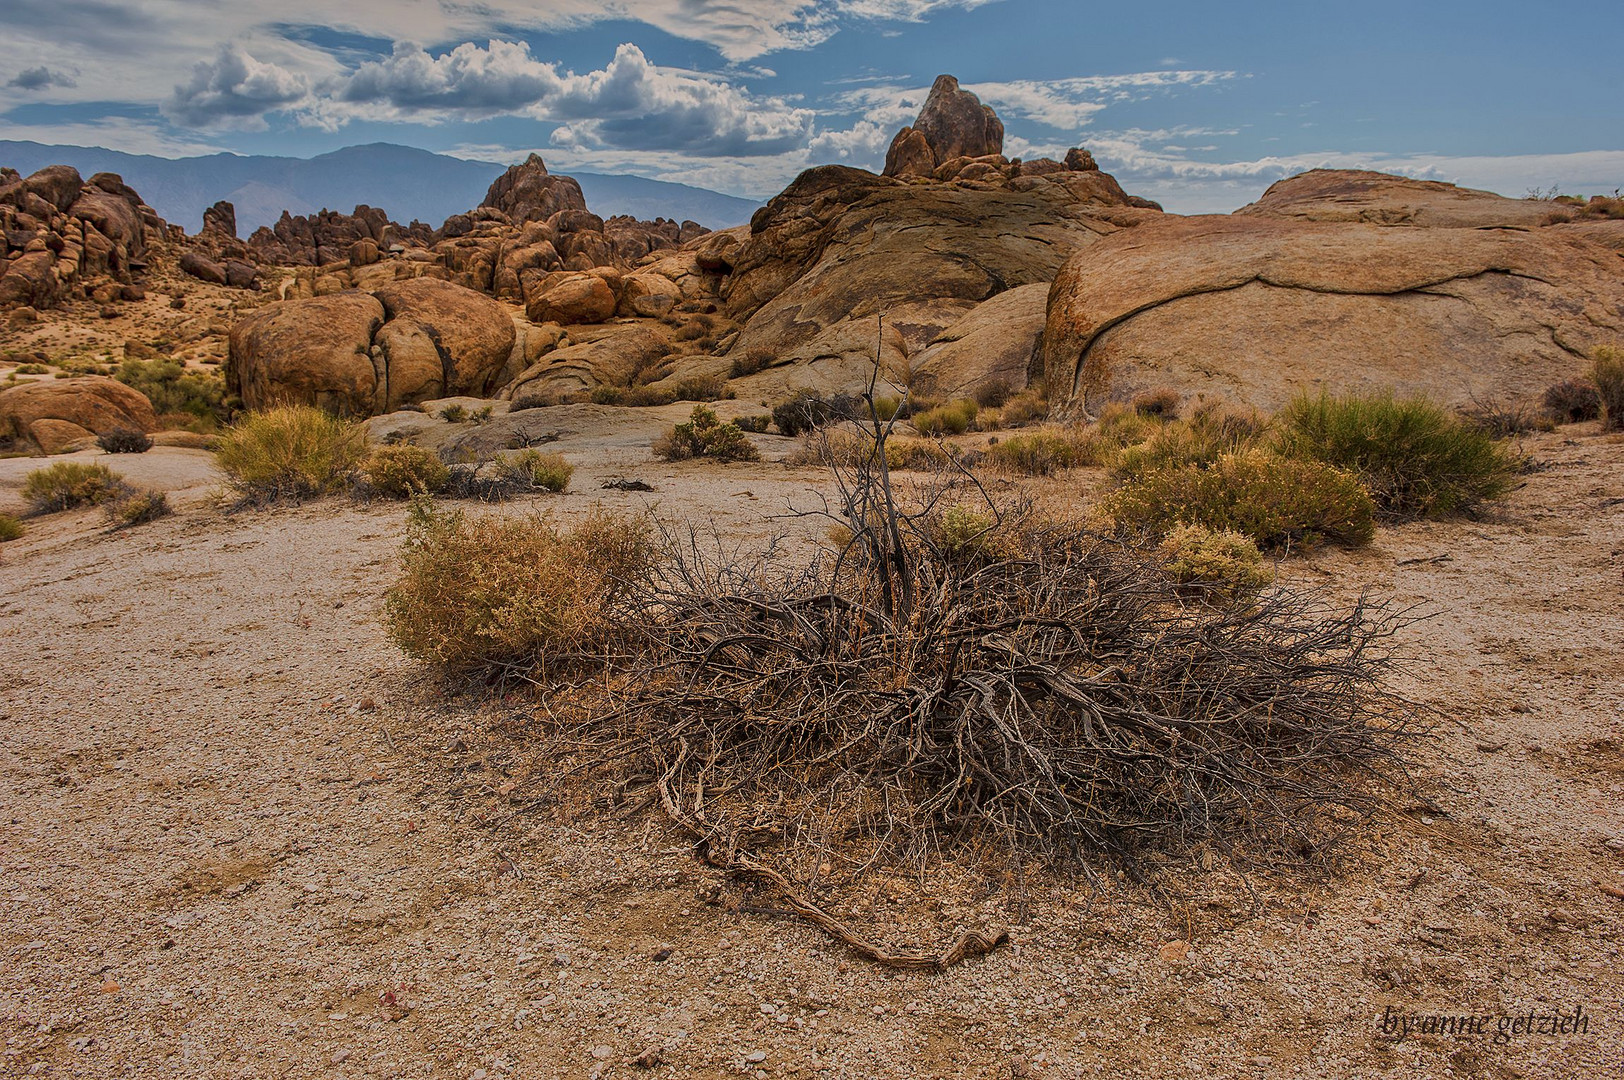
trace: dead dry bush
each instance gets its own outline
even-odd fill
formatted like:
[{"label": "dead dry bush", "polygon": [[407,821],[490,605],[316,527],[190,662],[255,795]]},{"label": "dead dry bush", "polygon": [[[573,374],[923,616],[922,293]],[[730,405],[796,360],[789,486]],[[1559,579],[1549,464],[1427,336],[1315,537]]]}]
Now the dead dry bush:
[{"label": "dead dry bush", "polygon": [[970,931],[942,950],[891,951],[831,915],[829,898],[887,871],[918,874],[960,857],[1019,876],[1028,864],[1087,876],[1104,867],[1146,871],[1198,847],[1228,852],[1237,866],[1312,862],[1402,779],[1402,748],[1422,727],[1421,714],[1384,681],[1400,661],[1391,644],[1404,616],[1367,600],[1339,610],[1311,593],[1249,590],[1243,599],[1195,598],[1155,551],[1000,502],[955,464],[904,492],[891,475],[886,446],[895,424],[870,416],[874,452],[833,469],[835,494],[807,515],[828,518],[843,531],[840,548],[798,558],[775,546],[753,556],[689,530],[667,529],[651,569],[603,609],[633,647],[605,651],[591,681],[540,681],[551,692],[531,728],[561,800],[571,786],[594,806],[632,813],[652,809],[689,834],[708,863],[772,887],[786,906],[880,963],[937,970],[1006,940]]}]

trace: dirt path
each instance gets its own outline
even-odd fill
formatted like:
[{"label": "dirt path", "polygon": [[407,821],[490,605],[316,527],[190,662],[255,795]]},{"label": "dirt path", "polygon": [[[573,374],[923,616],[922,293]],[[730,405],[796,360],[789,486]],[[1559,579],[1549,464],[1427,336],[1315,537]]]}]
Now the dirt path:
[{"label": "dirt path", "polygon": [[[94,515],[58,515],[5,549],[0,579],[0,1076],[1039,1076],[1606,1076],[1624,1053],[1621,957],[1624,807],[1624,443],[1569,431],[1534,444],[1551,469],[1532,476],[1498,519],[1384,530],[1372,550],[1293,565],[1292,577],[1434,604],[1439,614],[1412,635],[1434,664],[1419,685],[1456,719],[1422,761],[1441,812],[1415,807],[1360,844],[1337,879],[1261,888],[1258,905],[1229,881],[1190,870],[1192,902],[1181,920],[1124,892],[1046,889],[1012,948],[940,976],[878,972],[803,925],[706,903],[717,881],[660,832],[600,830],[507,810],[504,775],[474,751],[502,707],[445,698],[385,640],[380,612],[403,522],[400,507],[333,503],[224,517],[187,493],[181,515],[129,532],[105,535]],[[763,465],[707,481],[700,465],[673,471],[663,512],[724,503],[724,525],[746,533],[804,480]],[[1382,1013],[1569,1014],[1577,1004],[1591,1017],[1583,1034],[1382,1035]],[[1010,914],[988,906],[969,915],[1000,925]],[[1188,956],[1161,946],[1193,935]]]}]

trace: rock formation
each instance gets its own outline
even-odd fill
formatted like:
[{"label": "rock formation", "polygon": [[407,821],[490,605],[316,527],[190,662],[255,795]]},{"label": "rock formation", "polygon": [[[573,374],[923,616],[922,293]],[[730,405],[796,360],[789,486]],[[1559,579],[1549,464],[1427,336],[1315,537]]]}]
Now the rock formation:
[{"label": "rock formation", "polygon": [[561,210],[587,211],[587,205],[579,183],[571,177],[550,175],[540,155],[532,153],[523,163],[508,168],[490,187],[481,205],[501,211],[511,223],[518,225],[534,220],[545,221]]},{"label": "rock formation", "polygon": [[343,415],[368,416],[446,395],[488,395],[529,362],[509,312],[491,298],[447,282],[424,279],[390,285],[373,294],[353,291],[277,304],[238,323],[231,331],[226,376],[229,388],[251,409],[287,402],[309,404]]},{"label": "rock formation", "polygon": [[153,407],[145,395],[115,380],[97,375],[26,383],[0,391],[0,437],[36,446],[46,453],[58,452],[71,444],[120,428],[151,432],[158,427]]},{"label": "rock formation", "polygon": [[[1009,289],[1036,284],[1047,286],[1071,254],[1116,231],[1161,215],[1135,206],[1108,173],[1063,170],[1042,177],[998,177],[997,181],[908,183],[841,166],[825,166],[806,172],[754,216],[749,235],[733,245],[700,246],[697,255],[726,270],[720,290],[728,316],[744,324],[730,355],[794,356],[831,335],[847,341],[840,324],[871,325],[878,315],[897,332],[903,357],[911,360],[983,302]],[[742,381],[740,390],[778,386],[787,376],[777,370]],[[878,339],[869,332],[867,351],[871,358]]]},{"label": "rock formation", "polygon": [[937,78],[915,123],[900,130],[889,148],[883,174],[887,176],[931,176],[939,165],[955,158],[977,158],[1002,154],[1005,129],[993,109],[981,103],[974,93],[960,89],[957,78],[944,74]]},{"label": "rock formation", "polygon": [[1531,226],[1529,201],[1376,174],[1321,171],[1276,184],[1263,199],[1235,215],[1167,219],[1097,243],[1065,265],[1050,292],[1043,350],[1050,395],[1092,409],[1102,401],[1162,385],[1272,410],[1301,389],[1380,390],[1427,394],[1447,403],[1536,397],[1547,385],[1580,372],[1592,347],[1624,336],[1624,266],[1615,250],[1559,225]]},{"label": "rock formation", "polygon": [[[162,243],[168,227],[117,174],[101,173],[86,181],[71,167],[51,166],[25,178],[9,172],[0,184],[0,307],[27,305],[37,309],[49,307],[70,296],[89,296],[104,281],[132,284],[135,275],[146,267],[149,246]],[[106,294],[111,299],[123,295],[116,289]]]}]

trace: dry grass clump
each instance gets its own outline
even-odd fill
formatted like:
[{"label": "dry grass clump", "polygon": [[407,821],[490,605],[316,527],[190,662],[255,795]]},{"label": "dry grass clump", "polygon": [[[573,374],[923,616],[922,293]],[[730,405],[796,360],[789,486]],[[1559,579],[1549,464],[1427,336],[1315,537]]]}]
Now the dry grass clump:
[{"label": "dry grass clump", "polygon": [[1542,398],[1542,403],[1549,415],[1559,423],[1574,423],[1597,419],[1601,410],[1600,394],[1594,383],[1582,378],[1564,380],[1546,388]]},{"label": "dry grass clump", "polygon": [[628,407],[656,407],[671,404],[679,399],[674,388],[647,386],[621,387],[605,385],[594,388],[588,399],[595,404]]},{"label": "dry grass clump", "polygon": [[928,436],[961,435],[971,430],[976,422],[980,407],[974,398],[963,398],[912,415],[911,422],[920,435]]},{"label": "dry grass clump", "polygon": [[1272,583],[1275,577],[1273,568],[1264,558],[1252,539],[1235,531],[1210,529],[1199,525],[1177,525],[1162,540],[1158,550],[1165,560],[1165,569],[1176,581],[1200,589],[1206,594],[1224,601],[1252,597]]},{"label": "dry grass clump", "polygon": [[[795,466],[814,465],[853,468],[868,462],[876,452],[874,440],[864,436],[850,425],[820,429],[810,433],[804,439],[802,445],[786,457],[786,463]],[[894,437],[886,440],[885,453],[888,467],[894,470],[933,471],[952,464],[956,459],[953,448],[934,440]]]},{"label": "dry grass clump", "polygon": [[134,453],[144,453],[153,446],[153,440],[143,432],[132,428],[116,427],[98,436],[96,441],[99,448],[109,454]]},{"label": "dry grass clump", "polygon": [[1594,351],[1592,366],[1589,374],[1591,383],[1597,388],[1600,408],[1599,414],[1604,430],[1624,430],[1624,348],[1601,346]]},{"label": "dry grass clump", "polygon": [[1492,398],[1483,400],[1473,400],[1471,404],[1460,409],[1459,414],[1464,421],[1480,429],[1495,439],[1505,439],[1537,431],[1553,431],[1556,425],[1548,410],[1540,410],[1521,402]]},{"label": "dry grass clump", "polygon": [[309,406],[284,406],[246,416],[228,429],[216,451],[216,463],[244,501],[253,502],[309,498],[344,488],[369,454],[362,427]]},{"label": "dry grass clump", "polygon": [[1120,527],[1164,536],[1180,525],[1238,532],[1267,550],[1287,550],[1312,545],[1322,540],[1354,548],[1369,542],[1374,534],[1374,502],[1355,475],[1320,462],[1289,459],[1263,448],[1222,455],[1209,465],[1181,464],[1156,468],[1140,474],[1101,500],[1101,513]]},{"label": "dry grass clump", "polygon": [[376,447],[361,466],[360,473],[366,493],[394,499],[406,499],[414,495],[438,493],[446,489],[450,481],[450,470],[436,455],[421,447],[404,443]]},{"label": "dry grass clump", "polygon": [[89,505],[100,505],[111,501],[128,490],[122,476],[99,464],[65,461],[30,472],[25,478],[21,494],[35,514],[51,513]]},{"label": "dry grass clump", "polygon": [[23,523],[17,518],[8,514],[0,514],[0,543],[17,539],[26,531]]},{"label": "dry grass clump", "polygon": [[699,458],[729,462],[760,460],[760,453],[736,423],[722,423],[714,411],[703,406],[694,406],[689,421],[675,426],[656,439],[653,449],[657,458],[668,461],[678,461]]},{"label": "dry grass clump", "polygon": [[760,372],[771,366],[776,357],[769,350],[759,348],[749,350],[733,358],[730,365],[728,376],[731,379],[743,378]]},{"label": "dry grass clump", "polygon": [[127,528],[153,521],[173,513],[164,492],[151,488],[145,489],[127,490],[106,504],[104,508],[108,520],[114,529]]},{"label": "dry grass clump", "polygon": [[1131,407],[1141,415],[1164,420],[1175,420],[1179,418],[1182,396],[1178,391],[1168,387],[1160,387],[1138,393],[1133,396],[1130,402]]},{"label": "dry grass clump", "polygon": [[414,504],[402,557],[402,576],[385,598],[390,637],[409,654],[463,675],[482,670],[560,672],[602,655],[623,632],[618,604],[648,563],[651,547],[647,523],[599,510],[575,528],[563,531],[543,517],[466,516],[437,510],[421,496]]},{"label": "dry grass clump", "polygon": [[1355,472],[1368,489],[1384,517],[1399,520],[1470,513],[1484,501],[1502,497],[1514,487],[1517,456],[1485,431],[1423,398],[1397,399],[1390,395],[1336,398],[1325,394],[1297,397],[1276,419],[1275,450],[1300,461],[1317,461]]},{"label": "dry grass clump", "polygon": [[1101,440],[1087,429],[1053,426],[1040,428],[1001,439],[987,450],[987,460],[995,468],[1013,474],[1029,476],[1047,476],[1071,468],[1101,464],[1104,447]]},{"label": "dry grass clump", "polygon": [[1022,427],[1048,417],[1049,405],[1042,391],[1037,388],[1029,388],[1008,398],[994,410],[985,409],[978,418],[978,424],[985,429]]}]

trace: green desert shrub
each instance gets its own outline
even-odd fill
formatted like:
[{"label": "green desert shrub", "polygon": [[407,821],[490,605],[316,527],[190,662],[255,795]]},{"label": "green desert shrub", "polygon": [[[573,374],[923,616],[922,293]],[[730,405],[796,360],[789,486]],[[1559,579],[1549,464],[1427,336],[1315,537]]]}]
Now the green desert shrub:
[{"label": "green desert shrub", "polygon": [[0,514],[0,542],[14,540],[20,537],[24,531],[24,526],[18,518],[7,514]]},{"label": "green desert shrub", "polygon": [[559,453],[528,448],[499,459],[493,465],[498,482],[509,488],[543,490],[558,493],[566,490],[575,468]]},{"label": "green desert shrub", "polygon": [[1604,430],[1624,430],[1624,348],[1604,346],[1594,350],[1590,379],[1597,390],[1600,408],[1599,414]]},{"label": "green desert shrub", "polygon": [[449,423],[462,423],[468,420],[470,415],[466,407],[460,404],[454,403],[442,408],[439,413],[440,418]]},{"label": "green desert shrub", "polygon": [[100,464],[67,461],[58,463],[30,472],[25,478],[21,493],[34,513],[48,513],[109,502],[127,490],[121,475]]},{"label": "green desert shrub", "polygon": [[367,491],[388,498],[404,499],[419,494],[431,494],[444,491],[450,479],[450,471],[438,456],[421,447],[404,442],[377,447],[360,467],[360,474]]},{"label": "green desert shrub", "polygon": [[144,453],[152,447],[154,441],[142,431],[125,427],[116,427],[105,432],[97,437],[97,444],[104,452],[112,454],[133,453]]},{"label": "green desert shrub", "polygon": [[1167,572],[1178,582],[1200,587],[1206,594],[1218,599],[1246,598],[1253,595],[1274,581],[1274,572],[1252,539],[1232,530],[1215,530],[1199,525],[1176,525],[1163,539],[1159,548]]},{"label": "green desert shrub", "polygon": [[1070,468],[1099,464],[1102,446],[1098,439],[1085,429],[1061,427],[1044,427],[1003,438],[987,450],[987,461],[996,468],[1009,473],[1030,476],[1047,476]]},{"label": "green desert shrub", "polygon": [[347,484],[369,453],[361,426],[308,406],[282,406],[243,417],[225,433],[216,452],[216,462],[232,488],[247,500],[304,499],[337,490]]},{"label": "green desert shrub", "polygon": [[1323,394],[1298,396],[1276,419],[1275,450],[1289,458],[1326,463],[1355,473],[1368,488],[1380,512],[1389,519],[1404,520],[1468,512],[1486,500],[1501,497],[1515,485],[1516,455],[1485,431],[1423,398],[1397,399],[1390,395],[1335,398]]},{"label": "green desert shrub", "polygon": [[[850,426],[809,433],[800,447],[787,456],[786,463],[797,466],[807,465],[853,468],[868,462],[874,454],[875,438]],[[892,470],[913,470],[930,471],[949,465],[955,460],[952,448],[931,440],[893,436],[885,442],[887,467]]]},{"label": "green desert shrub", "polygon": [[578,656],[598,650],[617,633],[616,603],[650,564],[653,548],[648,523],[638,518],[597,511],[572,529],[561,529],[545,518],[484,515],[472,518],[438,511],[426,499],[415,502],[402,557],[402,575],[385,597],[389,634],[408,654],[462,672],[504,667],[568,667]]},{"label": "green desert shrub", "polygon": [[145,488],[125,491],[106,504],[104,508],[108,521],[115,529],[126,528],[156,520],[172,513],[165,492],[156,489]]},{"label": "green desert shrub", "polygon": [[1160,424],[1141,442],[1111,448],[1111,473],[1116,480],[1129,480],[1159,469],[1189,465],[1206,467],[1225,454],[1232,454],[1255,445],[1265,426],[1259,418],[1208,411],[1195,414],[1189,421],[1173,420]]},{"label": "green desert shrub", "polygon": [[193,419],[194,425],[209,430],[229,419],[230,410],[223,378],[218,373],[189,370],[177,360],[161,359],[126,359],[120,365],[115,378],[148,397],[157,414],[184,414]]},{"label": "green desert shrub", "polygon": [[733,421],[742,431],[759,434],[766,432],[771,422],[771,417],[768,413],[759,415],[747,416],[737,418]]},{"label": "green desert shrub", "polygon": [[1234,531],[1250,538],[1262,549],[1280,549],[1311,545],[1321,540],[1349,546],[1362,546],[1374,536],[1374,505],[1370,495],[1353,474],[1320,462],[1289,459],[1262,448],[1224,455],[1208,466],[1182,465],[1162,468],[1137,476],[1102,499],[1102,512],[1121,527],[1165,536],[1179,525]]},{"label": "green desert shrub", "polygon": [[657,458],[668,461],[678,461],[699,458],[731,462],[760,460],[760,453],[736,424],[721,422],[714,411],[698,404],[692,411],[689,421],[669,429],[654,442],[653,449]]},{"label": "green desert shrub", "polygon": [[927,436],[960,435],[969,431],[975,423],[980,408],[974,398],[963,398],[912,416],[911,421],[920,434]]}]

